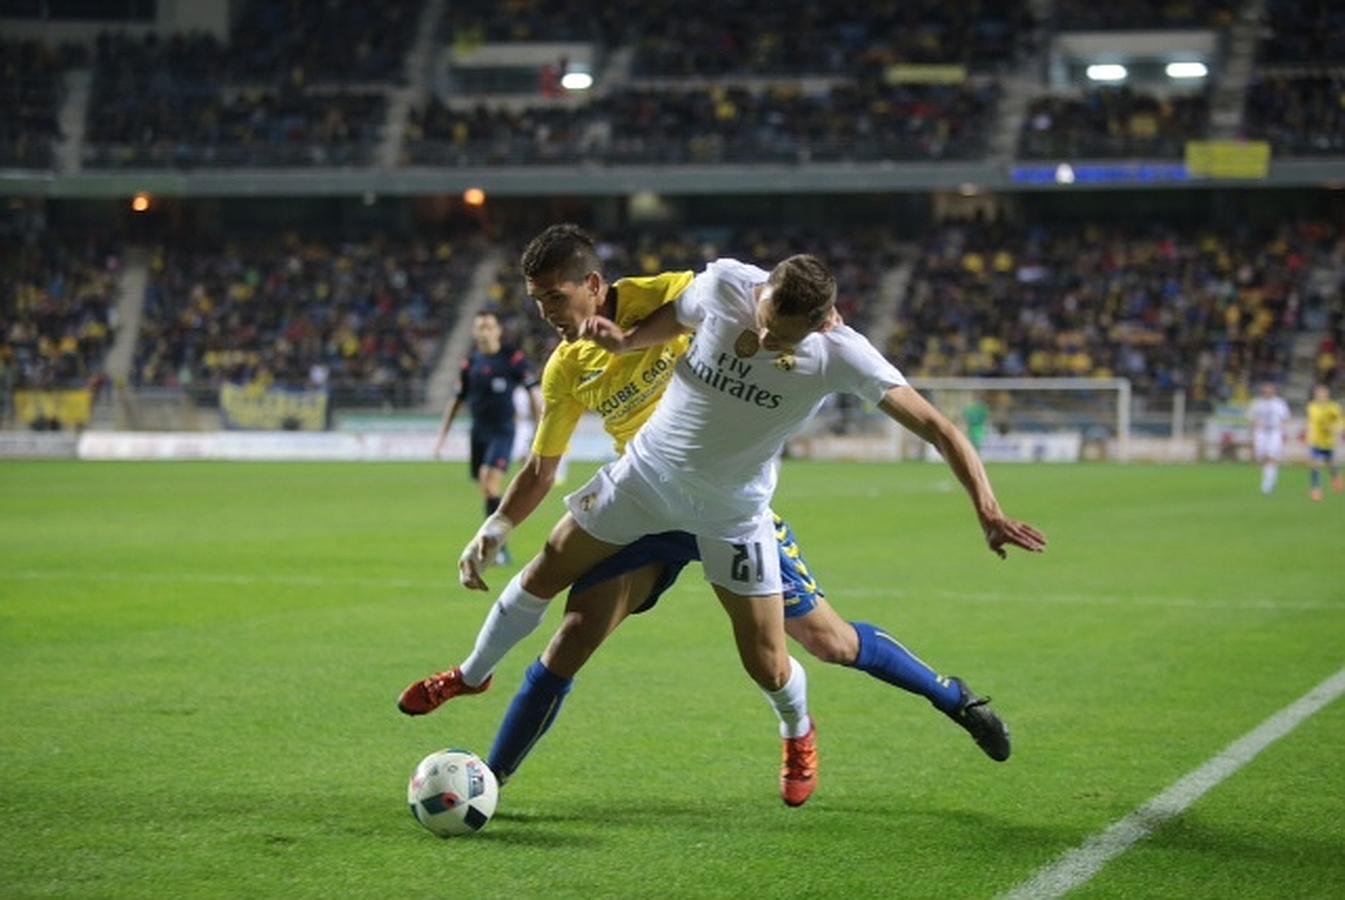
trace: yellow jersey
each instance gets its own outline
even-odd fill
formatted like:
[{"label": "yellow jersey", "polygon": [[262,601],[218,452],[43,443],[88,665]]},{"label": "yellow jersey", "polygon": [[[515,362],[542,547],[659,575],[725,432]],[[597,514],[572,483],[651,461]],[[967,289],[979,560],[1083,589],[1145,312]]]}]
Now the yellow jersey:
[{"label": "yellow jersey", "polygon": [[1334,401],[1319,402],[1313,401],[1307,404],[1308,428],[1308,443],[1310,447],[1325,450],[1332,450],[1338,435],[1341,431],[1345,421],[1340,404]]},{"label": "yellow jersey", "polygon": [[[581,416],[587,410],[598,413],[619,454],[652,413],[672,377],[675,363],[688,349],[692,337],[687,333],[668,343],[626,354],[612,355],[589,340],[563,342],[553,351],[545,366],[540,384],[545,408],[531,449],[535,455],[546,457],[563,456]],[[628,328],[677,298],[691,285],[695,273],[689,271],[620,279],[615,284],[617,305],[614,322]]]}]

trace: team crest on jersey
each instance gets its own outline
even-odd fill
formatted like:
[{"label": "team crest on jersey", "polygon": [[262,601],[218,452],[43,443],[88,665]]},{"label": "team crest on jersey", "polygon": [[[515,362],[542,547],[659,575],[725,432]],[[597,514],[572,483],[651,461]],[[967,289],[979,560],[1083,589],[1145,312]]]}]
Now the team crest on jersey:
[{"label": "team crest on jersey", "polygon": [[587,494],[580,498],[579,503],[580,509],[585,512],[591,511],[597,500],[597,492]]},{"label": "team crest on jersey", "polygon": [[734,351],[737,356],[741,358],[750,357],[754,355],[758,352],[760,345],[760,338],[758,333],[754,331],[743,331],[734,343]]},{"label": "team crest on jersey", "polygon": [[791,353],[786,353],[778,357],[773,364],[776,368],[783,372],[790,372],[796,367],[797,363],[795,356]]}]

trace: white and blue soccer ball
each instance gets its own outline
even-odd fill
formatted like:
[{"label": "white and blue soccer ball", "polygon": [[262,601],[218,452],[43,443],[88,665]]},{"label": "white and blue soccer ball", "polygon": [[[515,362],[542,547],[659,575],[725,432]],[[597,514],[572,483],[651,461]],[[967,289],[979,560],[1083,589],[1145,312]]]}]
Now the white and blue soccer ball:
[{"label": "white and blue soccer ball", "polygon": [[474,754],[464,750],[446,749],[430,754],[419,763],[409,782],[407,795],[411,813],[418,822],[432,833],[442,838],[472,834],[484,827],[494,814],[499,791],[495,776],[486,764]]}]

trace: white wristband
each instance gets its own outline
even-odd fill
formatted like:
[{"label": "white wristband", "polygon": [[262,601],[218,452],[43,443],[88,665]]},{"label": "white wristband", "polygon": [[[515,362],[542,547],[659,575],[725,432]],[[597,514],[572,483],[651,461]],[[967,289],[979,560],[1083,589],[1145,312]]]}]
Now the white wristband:
[{"label": "white wristband", "polygon": [[506,516],[497,511],[487,518],[478,531],[478,537],[489,537],[502,542],[514,528],[515,524]]}]

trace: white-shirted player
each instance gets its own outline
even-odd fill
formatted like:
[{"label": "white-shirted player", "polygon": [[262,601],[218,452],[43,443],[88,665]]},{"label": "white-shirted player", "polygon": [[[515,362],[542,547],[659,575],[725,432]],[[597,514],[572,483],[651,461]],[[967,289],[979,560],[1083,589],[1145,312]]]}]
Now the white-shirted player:
[{"label": "white-shirted player", "polygon": [[[835,310],[836,280],[819,260],[807,255],[788,258],[769,272],[728,259],[711,264],[683,295],[628,331],[601,317],[587,321],[581,333],[614,354],[661,344],[686,331],[697,332],[691,350],[679,361],[665,397],[621,458],[605,466],[587,485],[566,498],[568,509],[542,550],[504,590],[490,612],[456,684],[482,685],[506,653],[539,625],[549,600],[607,557],[646,534],[677,530],[695,534],[705,573],[731,620],[742,663],[776,708],[787,751],[807,739],[814,763],[784,795],[793,806],[806,800],[816,780],[814,729],[806,709],[806,675],[786,650],[779,562],[769,504],[776,484],[778,454],[787,438],[799,430],[831,392],[850,392],[877,404],[886,414],[936,446],[969,493],[990,549],[1002,557],[1008,544],[1036,552],[1045,548],[1045,537],[1030,526],[1004,517],[979,458],[961,432],[917,393],[865,338],[843,324]],[[461,581],[470,588],[484,589],[483,564],[503,535],[481,530],[460,561]]]},{"label": "white-shirted player", "polygon": [[1262,385],[1259,397],[1250,404],[1248,416],[1252,423],[1254,460],[1261,465],[1261,492],[1266,495],[1273,493],[1277,482],[1278,469],[1282,456],[1285,428],[1291,416],[1291,412],[1286,402],[1278,395],[1276,385],[1268,382]]}]

